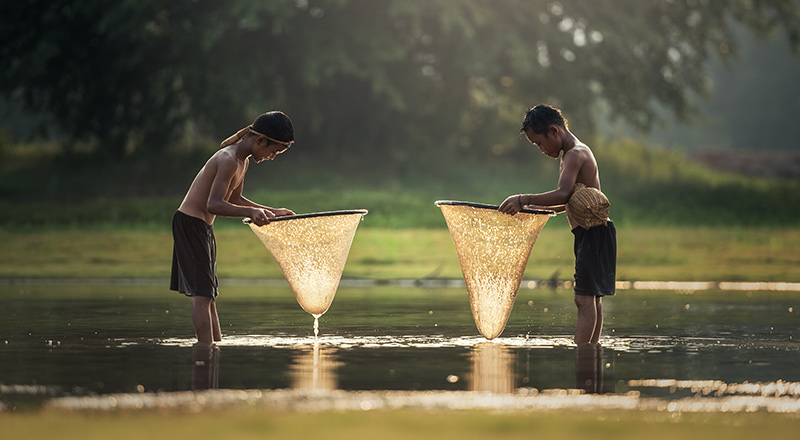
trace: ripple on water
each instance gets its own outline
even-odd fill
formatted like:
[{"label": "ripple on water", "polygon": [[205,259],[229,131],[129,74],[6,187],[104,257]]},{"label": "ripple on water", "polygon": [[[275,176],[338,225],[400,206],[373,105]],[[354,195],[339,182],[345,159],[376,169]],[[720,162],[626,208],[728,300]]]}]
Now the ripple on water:
[{"label": "ripple on water", "polygon": [[[395,348],[400,347],[423,348],[472,347],[476,345],[486,343],[487,339],[480,336],[469,336],[449,337],[442,335],[398,335],[376,336],[347,336],[327,335],[318,337],[283,335],[240,335],[224,337],[217,345],[221,346],[266,347],[287,348],[320,345],[342,348]],[[713,347],[738,347],[743,342],[732,339],[681,337],[633,336],[604,338],[601,342],[603,347],[620,352],[648,352],[679,348],[690,351]],[[490,342],[514,348],[543,348],[570,347],[575,345],[570,336],[535,337],[516,336],[495,338]],[[122,345],[133,345],[144,343],[188,347],[192,346],[196,341],[191,338],[169,338],[165,339],[142,341],[129,341],[117,340]]]}]

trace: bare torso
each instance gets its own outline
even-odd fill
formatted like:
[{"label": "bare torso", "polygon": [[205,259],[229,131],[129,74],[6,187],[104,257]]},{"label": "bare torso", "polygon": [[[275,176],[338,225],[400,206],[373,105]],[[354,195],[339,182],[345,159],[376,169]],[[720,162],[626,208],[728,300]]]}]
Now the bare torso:
[{"label": "bare torso", "polygon": [[220,164],[225,163],[236,163],[236,170],[232,177],[227,183],[227,189],[223,200],[229,200],[235,189],[241,186],[249,164],[249,159],[240,160],[236,155],[233,145],[220,150],[212,156],[198,173],[190,187],[178,210],[188,215],[202,219],[209,225],[213,224],[216,216],[208,211],[207,205],[212,185],[217,177]]}]

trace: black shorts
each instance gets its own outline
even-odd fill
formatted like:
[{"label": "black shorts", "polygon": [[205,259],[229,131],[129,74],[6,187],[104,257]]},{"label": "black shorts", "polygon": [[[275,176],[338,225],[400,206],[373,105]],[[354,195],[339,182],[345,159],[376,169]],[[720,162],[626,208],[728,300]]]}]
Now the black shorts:
[{"label": "black shorts", "polygon": [[218,294],[218,281],[216,273],[216,245],[213,227],[201,219],[176,211],[173,218],[172,228],[174,241],[170,288],[188,296],[200,296],[216,298]]},{"label": "black shorts", "polygon": [[616,258],[617,254],[616,231],[612,221],[608,221],[606,225],[595,226],[588,229],[577,227],[572,230],[575,237],[574,247],[575,259],[575,277],[574,293],[578,295],[605,296],[615,295]]}]

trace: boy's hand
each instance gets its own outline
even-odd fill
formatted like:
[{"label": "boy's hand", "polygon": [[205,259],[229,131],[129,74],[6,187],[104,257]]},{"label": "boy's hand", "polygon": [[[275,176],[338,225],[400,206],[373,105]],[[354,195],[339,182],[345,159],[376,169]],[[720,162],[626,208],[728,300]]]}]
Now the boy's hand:
[{"label": "boy's hand", "polygon": [[500,205],[498,210],[506,214],[513,215],[521,211],[523,207],[522,203],[522,199],[521,195],[511,195],[504,200],[504,202]]},{"label": "boy's hand", "polygon": [[258,226],[262,226],[269,223],[269,217],[275,217],[275,214],[267,210],[258,208],[253,208],[249,217],[252,222]]},{"label": "boy's hand", "polygon": [[278,209],[273,209],[272,212],[275,216],[295,215],[296,214],[292,211],[288,209],[284,208],[276,208]]}]

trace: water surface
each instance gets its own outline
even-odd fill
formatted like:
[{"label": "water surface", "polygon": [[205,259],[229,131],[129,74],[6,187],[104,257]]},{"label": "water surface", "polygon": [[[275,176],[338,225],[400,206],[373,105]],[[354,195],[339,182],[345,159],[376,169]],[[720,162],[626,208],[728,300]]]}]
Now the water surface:
[{"label": "water surface", "polygon": [[473,322],[465,288],[379,287],[340,287],[329,311],[320,318],[320,338],[313,337],[313,317],[301,310],[288,286],[259,284],[223,285],[218,304],[224,339],[214,347],[195,346],[189,314],[190,300],[157,284],[116,284],[0,284],[0,360],[0,401],[10,408],[35,405],[50,397],[201,389],[392,390],[473,390],[503,394],[560,389],[621,395],[637,390],[643,396],[678,398],[697,393],[704,381],[734,390],[734,384],[800,382],[800,345],[797,341],[800,307],[798,292],[730,291],[711,290],[694,292],[626,290],[604,301],[606,322],[601,348],[580,349],[571,342],[575,309],[570,290],[521,289],[504,333],[491,343],[480,336]]}]

